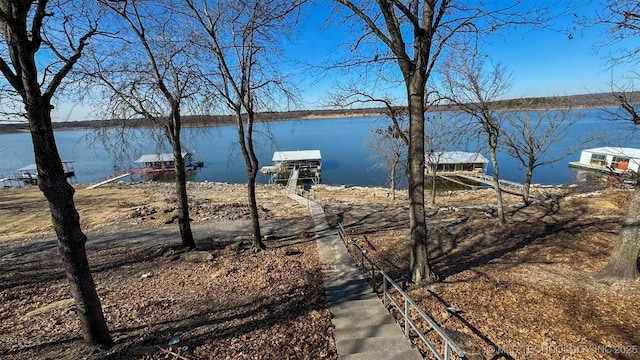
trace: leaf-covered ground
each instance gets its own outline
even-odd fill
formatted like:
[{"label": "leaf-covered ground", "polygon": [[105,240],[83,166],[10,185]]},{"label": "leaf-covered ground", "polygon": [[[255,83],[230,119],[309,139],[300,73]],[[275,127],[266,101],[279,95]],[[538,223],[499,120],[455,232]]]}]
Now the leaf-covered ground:
[{"label": "leaf-covered ground", "polygon": [[[38,249],[31,252],[6,251],[34,240],[7,240],[0,244],[5,256],[0,256],[0,359],[154,359],[177,358],[202,359],[336,359],[336,353],[329,313],[326,306],[322,276],[315,241],[306,233],[284,231],[270,235],[266,243],[270,251],[254,254],[247,250],[248,241],[219,233],[213,238],[200,242],[213,259],[201,263],[184,260],[180,251],[155,243],[131,243],[124,239],[101,246],[89,246],[90,261],[106,318],[116,344],[110,349],[93,349],[82,345],[78,320],[71,302],[67,282],[55,249]],[[176,225],[159,225],[154,217],[173,205],[162,200],[172,188],[160,185],[153,194],[143,194],[152,187],[144,184],[139,186],[113,187],[101,194],[101,203],[115,219],[108,226],[111,232],[134,228],[153,229]],[[204,204],[198,216],[227,221],[233,229],[234,220],[247,219],[246,206],[236,204],[243,196],[242,187],[223,184],[202,186],[191,184],[194,200]],[[4,211],[10,212],[17,194],[29,199],[38,197],[34,189],[8,189],[0,199]],[[284,205],[261,213],[269,218],[282,218],[279,212],[289,208],[291,218],[309,211],[286,200]],[[14,210],[14,220],[4,216],[2,227],[9,234],[16,228],[12,220],[23,224]],[[271,204],[282,202],[282,190],[263,187],[259,193],[275,192]],[[37,227],[34,239],[46,234],[44,224]],[[159,210],[141,214],[134,213],[141,207]],[[90,202],[86,195],[81,192],[80,203]],[[171,338],[180,340],[176,345],[167,346]],[[234,202],[221,203],[218,195]]]},{"label": "leaf-covered ground", "polygon": [[[267,242],[270,251],[256,255],[233,245],[240,239],[219,231],[201,244],[213,259],[199,263],[180,259],[181,253],[156,242],[129,243],[122,231],[172,228],[173,198],[170,184],[145,184],[130,186],[114,185],[95,192],[79,190],[76,197],[85,226],[95,234],[123,234],[122,241],[89,248],[90,261],[115,344],[111,349],[95,349],[82,346],[78,323],[55,247],[29,252],[29,245],[51,235],[46,208],[36,189],[0,189],[0,340],[1,359],[244,359],[333,359],[337,357],[329,313],[324,298],[321,269],[314,240],[303,232],[282,231],[271,234]],[[617,191],[586,197],[546,188],[544,195],[558,200],[524,208],[516,207],[520,199],[507,195],[508,225],[499,227],[492,215],[493,192],[486,190],[440,193],[429,216],[432,263],[444,280],[439,284],[409,286],[407,290],[442,327],[470,336],[478,351],[490,358],[541,359],[640,359],[640,282],[604,284],[591,277],[605,263],[617,236],[630,193]],[[405,191],[394,201],[385,189],[328,187],[318,186],[305,195],[324,205],[330,225],[340,222],[373,259],[402,284],[408,265],[407,204]],[[194,224],[223,223],[232,226],[247,217],[243,186],[227,184],[190,184]],[[263,219],[308,219],[308,210],[283,196],[280,187],[260,187],[258,191]],[[452,316],[445,307],[456,308]]]},{"label": "leaf-covered ground", "polygon": [[[408,294],[444,328],[468,335],[475,347],[472,351],[491,359],[640,359],[640,281],[601,283],[592,276],[605,265],[618,233],[630,196],[629,191],[611,191],[588,197],[557,193],[544,195],[557,200],[523,208],[516,206],[518,199],[508,197],[508,224],[500,227],[486,207],[478,206],[490,199],[490,189],[468,193],[468,202],[462,202],[458,193],[453,201],[446,196],[439,197],[440,210],[430,218],[432,264],[444,281],[433,285],[418,284],[408,287]],[[371,205],[387,214],[378,219],[376,213],[354,216],[350,211],[358,197],[357,190],[352,190],[353,196],[343,197],[330,208],[330,217],[347,225],[346,230],[377,264],[401,283],[405,282],[409,256],[406,224],[394,227],[389,204]],[[328,200],[341,197],[329,191],[316,193]],[[447,307],[453,308],[455,313],[445,311]],[[428,351],[425,346],[419,345],[423,352]],[[477,201],[483,193],[484,201]]]},{"label": "leaf-covered ground", "polygon": [[[91,357],[105,359],[162,358],[170,339],[177,335],[181,341],[170,350],[186,358],[209,359],[306,359],[335,358],[335,348],[329,314],[326,305],[315,243],[310,239],[269,240],[271,251],[256,255],[236,251],[232,246],[209,250],[214,256],[213,260],[197,264],[175,258],[180,255],[160,248],[136,249],[120,246],[94,251],[90,259],[106,317],[115,341],[114,348],[95,351]],[[4,358],[20,359],[49,358],[77,359],[91,354],[93,350],[80,347],[79,324],[73,307],[68,304],[56,309],[30,314],[45,305],[69,298],[67,286],[55,254],[49,253],[10,262],[3,270],[0,300],[2,317],[0,351]]]}]

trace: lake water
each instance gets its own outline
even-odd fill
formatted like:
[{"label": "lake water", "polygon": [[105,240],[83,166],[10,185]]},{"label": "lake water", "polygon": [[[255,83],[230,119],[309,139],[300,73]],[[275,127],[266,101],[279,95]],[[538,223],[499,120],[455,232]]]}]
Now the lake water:
[{"label": "lake water", "polygon": [[[257,124],[255,131],[257,140],[256,148],[261,166],[269,165],[274,151],[304,150],[319,149],[322,155],[322,183],[369,186],[386,186],[386,177],[384,171],[376,167],[375,153],[365,144],[370,140],[371,128],[386,126],[387,121],[378,117],[354,117],[348,118],[272,122],[268,124]],[[142,154],[168,152],[168,148],[160,149],[156,141],[150,140],[158,135],[150,135],[148,130],[138,129],[129,132],[129,146],[124,149],[118,146],[116,150],[107,150],[91,130],[69,130],[56,132],[56,138],[61,158],[65,161],[73,161],[78,183],[98,182],[106,179],[111,175],[135,167],[134,160]],[[189,180],[237,183],[244,183],[246,178],[243,159],[239,150],[235,126],[204,128],[187,128],[183,130],[185,147],[196,155],[197,159],[204,162],[204,167],[196,171]],[[640,147],[640,141],[632,124],[625,122],[613,122],[602,119],[607,113],[597,109],[583,110],[584,118],[572,128],[571,135],[551,148],[549,156],[553,157],[564,152],[566,147],[579,138],[583,138],[595,131],[601,131],[605,137],[584,147],[609,146]],[[0,134],[0,177],[7,175],[24,166],[34,163],[30,134]],[[576,182],[577,170],[568,167],[568,162],[579,160],[579,150],[565,159],[553,164],[537,168],[534,172],[533,182],[547,184],[567,184]],[[501,152],[498,157],[502,179],[521,182],[525,179],[522,165]],[[477,140],[471,140],[453,150],[474,151],[478,149],[488,158],[488,152],[477,144]],[[270,177],[258,174],[259,183],[267,183]],[[487,173],[492,172],[490,165]]]}]

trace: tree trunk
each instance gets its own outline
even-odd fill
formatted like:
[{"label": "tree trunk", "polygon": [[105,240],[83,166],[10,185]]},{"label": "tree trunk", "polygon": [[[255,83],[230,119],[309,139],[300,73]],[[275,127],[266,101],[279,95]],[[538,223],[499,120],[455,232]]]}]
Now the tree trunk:
[{"label": "tree trunk", "polygon": [[[411,282],[418,283],[424,281],[435,281],[439,278],[431,269],[428,258],[428,236],[426,224],[424,195],[425,195],[424,177],[425,169],[424,134],[424,83],[414,75],[414,79],[407,86],[408,93],[410,137],[408,152],[408,175],[409,197],[411,255],[410,262]],[[420,73],[416,70],[415,74]]]},{"label": "tree trunk", "polygon": [[250,211],[252,226],[252,245],[254,249],[259,250],[266,250],[266,246],[264,244],[262,240],[256,196],[256,192],[255,191],[256,185],[257,167],[254,167],[248,174],[248,196]]},{"label": "tree trunk", "polygon": [[178,139],[173,139],[172,149],[174,158],[176,182],[175,181],[178,206],[178,220],[181,239],[181,247],[195,249],[196,246],[190,225],[190,220],[188,199],[188,195],[186,187],[186,171],[181,149],[180,140]]},{"label": "tree trunk", "polygon": [[433,169],[432,173],[431,174],[432,189],[431,194],[431,204],[434,205],[435,205],[436,193],[436,179],[437,181],[436,173],[437,169],[436,171],[437,164]]},{"label": "tree trunk", "polygon": [[51,123],[50,112],[51,106],[39,96],[35,96],[26,101],[26,110],[30,126],[36,163],[38,170],[38,185],[48,202],[51,213],[52,221],[58,240],[58,247],[64,266],[65,272],[78,312],[85,342],[92,344],[107,345],[113,343],[102,310],[101,305],[90,269],[86,253],[85,246],[87,239],[81,229],[79,216],[73,200],[74,188],[68,184],[57,148]]},{"label": "tree trunk", "polygon": [[180,135],[181,127],[179,109],[175,104],[172,108],[172,118],[171,123],[167,131],[167,136],[171,143],[174,160],[176,183],[175,181],[178,206],[178,220],[181,239],[181,246],[185,248],[195,249],[196,246],[190,225],[190,221],[188,197],[186,186],[186,171],[183,157],[182,156],[182,148]]},{"label": "tree trunk", "polygon": [[523,200],[526,206],[530,204],[530,189],[532,177],[532,174],[533,170],[531,166],[527,166],[526,169],[525,181],[523,189]]},{"label": "tree trunk", "polygon": [[496,194],[496,199],[497,213],[498,219],[500,224],[504,225],[506,222],[504,211],[503,199],[499,181],[499,171],[497,159],[497,151],[496,146],[490,146],[490,151],[493,169],[493,184]]},{"label": "tree trunk", "polygon": [[638,181],[635,186],[634,193],[616,243],[612,251],[607,264],[598,274],[597,277],[602,280],[612,280],[619,279],[634,280],[640,276],[639,268],[640,242],[640,184]]},{"label": "tree trunk", "polygon": [[[58,248],[77,309],[85,342],[92,344],[107,345],[112,343],[88,262],[85,247],[87,239],[80,226],[80,219],[73,200],[74,188],[68,184],[56,144],[51,121],[51,97],[56,90],[55,82],[49,84],[44,95],[40,87],[44,81],[39,74],[35,59],[42,39],[41,28],[43,18],[48,15],[44,8],[47,4],[43,1],[36,5],[38,10],[32,9],[33,1],[0,1],[1,13],[0,17],[6,49],[15,72],[9,69],[9,64],[2,59],[2,72],[10,86],[14,88],[21,97],[29,123],[38,175],[38,185],[48,202],[51,214],[52,223],[58,239]],[[85,43],[81,43],[73,56],[65,59],[65,67],[58,72],[51,74],[54,78],[63,79],[80,56]],[[33,14],[33,19],[27,18]]]},{"label": "tree trunk", "polygon": [[253,124],[253,113],[248,110],[247,131],[246,137],[240,109],[236,109],[236,122],[242,155],[245,161],[247,173],[247,185],[248,199],[252,225],[252,246],[255,251],[267,250],[262,240],[256,196],[255,190],[256,186],[256,180],[259,163],[254,151],[252,134]]},{"label": "tree trunk", "polygon": [[398,162],[394,160],[392,164],[391,171],[391,184],[392,200],[396,201],[396,180],[397,172]]}]

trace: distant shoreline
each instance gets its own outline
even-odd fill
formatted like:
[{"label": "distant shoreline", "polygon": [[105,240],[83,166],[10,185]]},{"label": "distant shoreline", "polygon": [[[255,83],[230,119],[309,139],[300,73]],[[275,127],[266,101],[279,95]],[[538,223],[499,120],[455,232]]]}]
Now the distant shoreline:
[{"label": "distant shoreline", "polygon": [[[503,100],[496,103],[499,110],[538,110],[545,109],[554,110],[570,108],[575,109],[593,109],[619,106],[619,99],[613,93],[600,93],[551,97],[527,98]],[[359,109],[302,110],[283,112],[268,112],[256,114],[258,122],[275,121],[313,120],[373,116],[385,116],[386,108],[363,108]],[[54,131],[90,129],[96,129],[110,127],[120,127],[143,128],[154,127],[153,122],[143,119],[137,119],[123,120],[118,119],[114,120],[97,120],[53,122]],[[183,127],[209,127],[234,125],[234,119],[232,115],[204,115],[200,116],[182,116]],[[29,126],[27,122],[19,123],[4,123],[0,122],[0,134],[29,133]],[[446,105],[434,106],[430,111],[439,112],[459,111],[459,107]],[[634,92],[625,94],[632,103],[640,102],[640,92]]]},{"label": "distant shoreline", "polygon": [[[332,111],[299,111],[284,113],[264,113],[259,115],[257,122],[280,121],[290,121],[328,119],[356,117],[377,116],[383,116],[381,112],[374,109],[358,109],[351,111],[340,110],[340,112]],[[98,120],[76,121],[54,122],[52,123],[54,131],[93,129],[116,127],[141,128],[155,127],[151,121],[140,119],[132,119],[130,120]],[[209,127],[226,126],[233,126],[235,123],[231,115],[217,115],[215,116],[183,116],[183,128]],[[4,124],[0,122],[0,135],[6,134],[25,133],[30,133],[29,125],[26,121],[21,123],[10,123]]]}]

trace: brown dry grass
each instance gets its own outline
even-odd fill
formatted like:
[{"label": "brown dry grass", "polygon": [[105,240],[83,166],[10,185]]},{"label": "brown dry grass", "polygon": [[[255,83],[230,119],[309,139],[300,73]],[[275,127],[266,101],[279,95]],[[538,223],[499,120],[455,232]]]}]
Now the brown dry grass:
[{"label": "brown dry grass", "polygon": [[[153,183],[131,184],[112,184],[94,189],[88,189],[82,185],[76,185],[76,192],[74,198],[84,232],[91,232],[106,228],[113,230],[132,228],[161,226],[170,221],[176,216],[176,202],[173,185],[168,183]],[[0,243],[54,235],[48,207],[43,195],[36,187],[0,188]],[[220,183],[189,183],[188,188],[192,221],[196,223],[214,220],[231,220],[245,217],[244,213],[237,209],[246,208],[246,187],[239,185]],[[282,196],[282,186],[260,186],[257,190],[257,200],[261,207],[261,217],[267,219],[286,219],[306,216],[308,212],[306,208]]]}]

